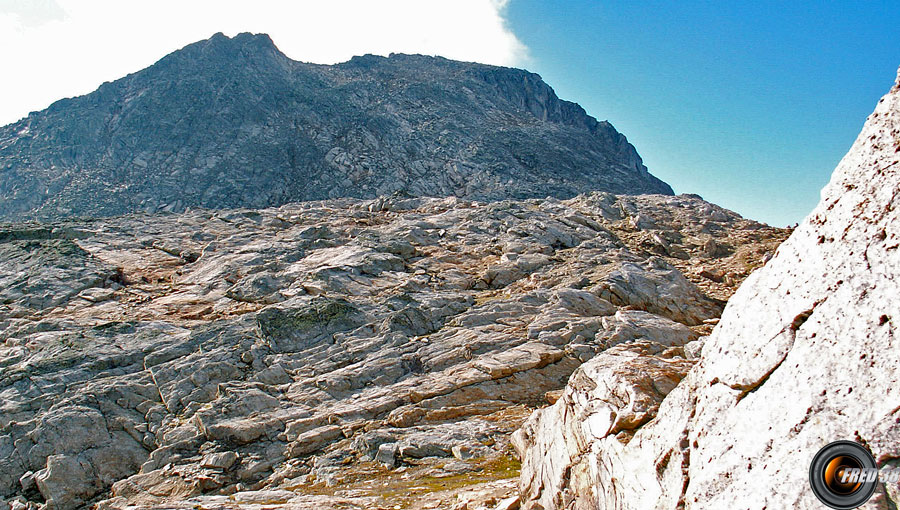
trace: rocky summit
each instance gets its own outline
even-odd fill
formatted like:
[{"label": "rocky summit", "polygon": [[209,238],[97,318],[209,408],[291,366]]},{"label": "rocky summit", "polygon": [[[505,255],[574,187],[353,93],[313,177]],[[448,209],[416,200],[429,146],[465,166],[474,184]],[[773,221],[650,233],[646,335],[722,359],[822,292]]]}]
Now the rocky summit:
[{"label": "rocky summit", "polygon": [[[850,440],[865,447],[881,468],[900,465],[900,387],[897,383],[900,349],[898,326],[900,301],[900,72],[896,85],[883,97],[822,194],[822,201],[779,249],[768,265],[751,275],[730,300],[715,331],[689,350],[703,353],[694,364],[672,354],[667,344],[640,341],[616,346],[591,359],[573,375],[562,397],[552,406],[537,411],[514,437],[522,457],[522,507],[535,510],[679,509],[824,509],[810,488],[811,462],[819,449],[836,440]],[[874,497],[860,509],[896,509],[900,499],[897,483],[878,483]]]},{"label": "rocky summit", "polygon": [[[267,209],[212,210],[0,225],[0,510],[143,509],[516,509],[520,463],[510,444],[510,436],[536,409],[554,401],[582,363],[598,358],[574,377],[562,402],[601,373],[636,381],[649,392],[615,391],[609,402],[632,402],[606,424],[592,418],[585,423],[626,434],[652,418],[656,403],[686,372],[698,354],[698,338],[710,332],[731,293],[756,268],[766,263],[789,232],[751,221],[690,195],[618,195],[596,192],[561,201],[553,198],[483,202],[454,198],[388,197],[294,203]],[[348,63],[346,70],[365,65],[396,65],[393,59]],[[194,47],[197,51],[236,44],[224,39]],[[273,51],[269,56],[292,67]],[[652,354],[654,362],[635,361]]]},{"label": "rocky summit", "polygon": [[12,220],[107,216],[138,212],[180,212],[190,207],[221,208],[278,206],[289,202],[347,197],[365,198],[402,193],[410,196],[457,197],[480,200],[553,197],[564,198],[595,190],[626,194],[650,193],[671,194],[671,187],[649,174],[633,146],[607,122],[592,118],[577,104],[561,100],[536,73],[418,55],[363,56],[332,66],[296,62],[283,55],[266,35],[241,34],[233,38],[219,34],[170,54],[151,67],[100,87],[91,94],[58,102],[0,130],[0,219]]}]

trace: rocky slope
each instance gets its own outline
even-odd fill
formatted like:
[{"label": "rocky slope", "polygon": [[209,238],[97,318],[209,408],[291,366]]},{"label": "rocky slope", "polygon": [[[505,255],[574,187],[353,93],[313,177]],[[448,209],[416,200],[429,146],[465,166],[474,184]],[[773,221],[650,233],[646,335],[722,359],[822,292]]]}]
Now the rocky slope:
[{"label": "rocky slope", "polygon": [[[0,507],[68,510],[98,503],[100,508],[514,508],[519,464],[510,448],[509,436],[535,408],[554,398],[580,364],[608,349],[625,360],[634,349],[660,354],[660,367],[680,378],[693,351],[690,342],[710,330],[732,290],[773,252],[788,232],[755,223],[692,196],[619,196],[596,192],[567,200],[539,199],[485,203],[449,198],[346,199],[293,204],[263,210],[193,211],[45,224],[4,225],[0,232]],[[644,418],[616,425],[625,431]]]},{"label": "rocky slope", "polygon": [[242,34],[232,38],[219,34],[170,54],[149,68],[108,84],[85,96],[62,100],[16,123],[0,128],[0,218],[13,219],[105,216],[135,212],[182,211],[188,207],[226,208],[275,206],[294,201],[349,197],[368,198],[400,192],[413,196],[454,196],[484,200],[553,196],[564,199],[592,189],[620,193],[673,193],[670,187],[649,174],[633,146],[607,122],[598,122],[576,104],[560,100],[539,76],[525,71],[415,55],[363,56],[331,67],[291,61],[264,35]]},{"label": "rocky slope", "polygon": [[[880,466],[897,466],[900,455],[898,367],[900,363],[900,336],[897,331],[900,260],[900,77],[896,85],[880,102],[823,192],[820,204],[778,250],[766,267],[751,275],[728,303],[719,325],[703,344],[701,360],[691,369],[662,345],[650,343],[618,346],[592,359],[573,376],[563,396],[554,406],[537,411],[516,435],[516,443],[524,457],[521,484],[526,509],[614,509],[823,508],[808,486],[811,458],[827,443],[841,439],[858,441],[871,451]],[[885,484],[864,508],[897,508],[900,492],[895,484]]]}]

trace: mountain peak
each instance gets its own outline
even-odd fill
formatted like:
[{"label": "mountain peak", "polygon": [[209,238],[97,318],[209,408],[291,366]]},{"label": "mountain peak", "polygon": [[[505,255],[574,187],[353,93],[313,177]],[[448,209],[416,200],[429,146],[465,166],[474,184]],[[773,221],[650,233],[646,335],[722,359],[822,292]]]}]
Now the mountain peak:
[{"label": "mountain peak", "polygon": [[277,48],[269,35],[264,33],[257,33],[243,32],[231,37],[228,36],[221,32],[218,32],[205,41],[207,45],[236,45],[245,48],[272,49],[277,50]]},{"label": "mountain peak", "polygon": [[264,58],[271,58],[288,59],[276,46],[268,34],[255,34],[247,32],[237,34],[233,38],[219,32],[207,39],[190,44],[166,56],[162,61],[173,58],[184,58],[182,57],[225,60],[231,59]]},{"label": "mountain peak", "polygon": [[0,219],[49,218],[72,215],[101,216],[141,211],[178,211],[188,207],[265,207],[297,201],[344,197],[368,198],[400,192],[415,196],[455,196],[479,200],[554,196],[563,198],[594,190],[628,194],[673,192],[669,186],[649,174],[633,146],[607,122],[599,122],[574,103],[561,100],[538,75],[521,70],[419,55],[363,56],[330,67],[293,61],[280,52],[268,35],[243,33],[230,37],[220,33],[170,54],[148,68],[103,86],[91,94],[58,102],[18,124],[0,128]]}]

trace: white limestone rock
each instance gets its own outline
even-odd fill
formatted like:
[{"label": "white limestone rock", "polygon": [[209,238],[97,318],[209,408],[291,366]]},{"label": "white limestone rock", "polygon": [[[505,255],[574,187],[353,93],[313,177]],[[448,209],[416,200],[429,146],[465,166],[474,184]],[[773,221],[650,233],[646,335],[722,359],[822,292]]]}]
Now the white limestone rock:
[{"label": "white limestone rock", "polygon": [[[486,462],[505,464],[510,435],[528,415],[526,406],[544,405],[548,392],[560,391],[580,364],[613,346],[649,340],[677,352],[707,330],[671,319],[672,311],[699,317],[720,312],[706,296],[729,294],[727,287],[696,276],[694,268],[742,265],[740,259],[705,260],[698,238],[710,235],[740,249],[765,250],[787,234],[729,214],[713,233],[701,236],[703,200],[687,196],[616,196],[597,192],[568,200],[542,199],[481,203],[448,198],[384,199],[370,213],[367,200],[333,200],[257,210],[202,211],[62,223],[46,227],[0,226],[0,477],[0,498],[33,506],[49,502],[62,510],[97,504],[99,508],[176,507],[193,498],[216,498],[225,493],[293,487],[304,475],[335,486],[351,484],[375,457],[415,479],[446,466],[477,468]],[[657,236],[691,256],[687,260],[645,251],[642,234],[628,227],[627,216],[641,213],[654,221]],[[639,265],[638,278],[620,280],[641,293],[613,304],[597,292],[625,264]],[[482,278],[493,267],[513,267],[521,275],[491,290]],[[361,497],[376,497],[380,506],[406,505],[411,495],[364,490]],[[649,415],[642,404],[627,412],[642,420]],[[680,295],[689,302],[667,308]]]},{"label": "white limestone rock", "polygon": [[[656,418],[638,429],[631,441],[620,441],[612,432],[588,438],[581,429],[592,423],[584,410],[593,397],[592,388],[569,386],[566,397],[534,417],[518,436],[526,461],[521,478],[525,509],[700,509],[743,508],[755,510],[782,508],[821,509],[807,482],[810,460],[823,445],[838,439],[858,440],[869,448],[878,462],[895,466],[900,455],[900,426],[898,422],[900,343],[897,327],[900,315],[900,175],[900,82],[882,99],[822,193],[822,201],[764,267],[751,275],[729,302],[717,327],[703,345],[700,362],[659,406]],[[891,485],[863,508],[895,508],[900,498],[897,486]],[[580,374],[602,362],[603,355],[588,363]],[[539,456],[547,456],[549,463],[533,463]],[[577,412],[561,412],[572,405]]]},{"label": "white limestone rock", "polygon": [[574,373],[563,395],[554,405],[536,411],[513,436],[513,441],[523,461],[521,480],[522,496],[529,508],[568,508],[570,503],[580,500],[596,500],[594,483],[598,475],[595,461],[599,446],[606,442],[627,443],[634,431],[656,415],[660,402],[682,379],[694,363],[679,356],[682,350],[643,340],[612,347],[585,364]]}]

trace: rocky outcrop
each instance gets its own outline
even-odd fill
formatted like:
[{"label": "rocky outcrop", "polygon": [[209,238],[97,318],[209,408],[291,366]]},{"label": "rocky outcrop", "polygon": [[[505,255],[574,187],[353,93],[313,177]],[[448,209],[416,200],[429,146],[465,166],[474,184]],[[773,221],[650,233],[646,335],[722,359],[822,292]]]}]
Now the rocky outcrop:
[{"label": "rocky outcrop", "polygon": [[[839,439],[856,440],[870,450],[880,465],[897,465],[900,454],[897,372],[900,361],[897,321],[900,257],[900,77],[896,86],[880,102],[822,194],[821,202],[763,268],[751,275],[728,303],[718,326],[703,344],[701,358],[675,389],[672,385],[683,376],[684,363],[658,347],[646,353],[634,348],[601,354],[575,373],[563,397],[554,406],[537,412],[516,435],[516,442],[524,458],[521,482],[525,509],[822,508],[807,483],[811,459],[823,445]],[[885,484],[865,508],[895,508],[900,498],[896,484]]]},{"label": "rocky outcrop", "polygon": [[0,130],[0,218],[9,220],[107,216],[135,212],[182,211],[190,207],[223,208],[277,206],[293,201],[346,197],[369,198],[401,192],[408,196],[461,197],[482,200],[554,196],[562,199],[593,190],[630,194],[645,193],[672,194],[671,187],[649,174],[633,146],[606,121],[598,122],[576,104],[561,100],[538,75],[525,71],[416,55],[362,56],[332,67],[296,62],[283,55],[266,35],[241,34],[233,38],[219,34],[170,54],[149,68],[102,86],[91,94],[58,102]]},{"label": "rocky outcrop", "polygon": [[[603,454],[603,448],[614,442],[627,445],[638,428],[655,417],[663,398],[683,379],[695,362],[686,358],[683,348],[671,348],[652,341],[642,340],[611,348],[592,359],[574,373],[560,399],[551,406],[536,411],[513,436],[513,443],[523,457],[521,495],[526,508],[596,508],[597,501],[604,501],[605,483],[597,483],[598,470],[603,470],[596,462]],[[606,442],[597,445],[597,438],[606,438]]]},{"label": "rocky outcrop", "polygon": [[[96,503],[102,508],[360,508],[450,508],[514,508],[518,462],[510,450],[509,436],[534,409],[563,388],[578,366],[602,352],[617,360],[603,370],[641,388],[646,396],[623,385],[596,390],[609,392],[608,429],[626,434],[652,417],[656,403],[688,366],[680,350],[708,331],[735,285],[766,259],[788,232],[764,226],[690,196],[591,194],[563,201],[548,199],[483,203],[464,200],[390,197],[300,203],[264,210],[204,211],[0,227],[0,478],[0,501],[65,510]],[[658,363],[635,361],[634,353],[657,353]],[[711,268],[728,276],[718,281],[700,275]],[[671,374],[670,383],[651,382],[657,373]],[[706,248],[712,241],[728,250],[713,253]]]}]

